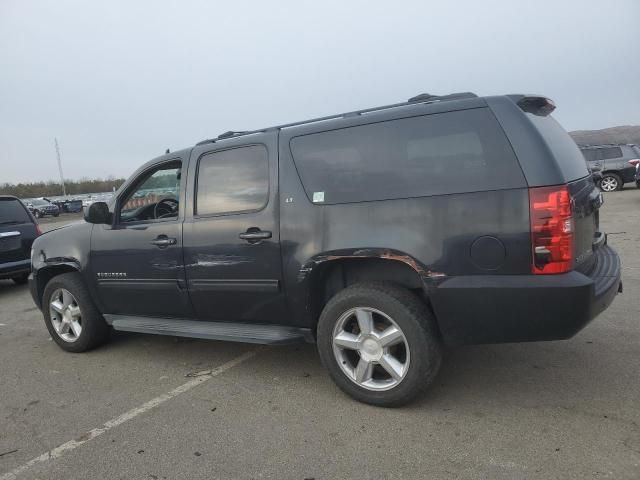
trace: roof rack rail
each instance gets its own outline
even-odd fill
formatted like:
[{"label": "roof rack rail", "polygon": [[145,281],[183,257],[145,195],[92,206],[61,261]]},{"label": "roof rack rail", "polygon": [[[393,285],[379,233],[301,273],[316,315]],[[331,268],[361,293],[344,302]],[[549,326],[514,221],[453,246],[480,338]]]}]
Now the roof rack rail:
[{"label": "roof rack rail", "polygon": [[235,136],[239,136],[250,132],[246,131],[228,131],[221,134],[217,137],[217,139],[221,139],[230,138]]},{"label": "roof rack rail", "polygon": [[221,140],[273,130],[278,130],[308,124],[326,121],[334,119],[352,117],[384,110],[406,106],[419,103],[428,103],[455,100],[477,98],[478,96],[471,92],[461,92],[441,96],[424,93],[413,97],[404,102],[359,110],[299,121],[256,130],[244,131],[227,131],[213,139],[207,139],[196,143],[196,146],[215,142]]}]

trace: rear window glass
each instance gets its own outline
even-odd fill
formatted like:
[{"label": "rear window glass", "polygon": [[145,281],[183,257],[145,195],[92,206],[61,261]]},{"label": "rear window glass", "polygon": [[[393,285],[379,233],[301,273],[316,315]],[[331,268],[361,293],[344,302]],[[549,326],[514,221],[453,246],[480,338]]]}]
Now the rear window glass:
[{"label": "rear window glass", "polygon": [[308,197],[315,203],[343,203],[503,189],[525,186],[525,180],[516,158],[504,134],[490,111],[481,108],[381,122],[295,137],[290,142],[292,155]]},{"label": "rear window glass", "polygon": [[565,181],[570,181],[585,177],[589,174],[585,160],[585,158],[575,142],[557,121],[552,116],[540,116],[528,113],[527,116],[535,126],[547,143],[558,163]]},{"label": "rear window glass", "polygon": [[0,225],[7,224],[30,223],[31,219],[26,210],[18,200],[12,199],[0,199]]}]

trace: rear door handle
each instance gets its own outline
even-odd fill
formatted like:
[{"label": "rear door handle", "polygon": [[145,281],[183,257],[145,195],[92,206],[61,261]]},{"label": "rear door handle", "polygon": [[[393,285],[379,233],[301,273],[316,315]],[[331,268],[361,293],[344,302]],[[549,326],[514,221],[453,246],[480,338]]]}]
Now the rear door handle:
[{"label": "rear door handle", "polygon": [[158,237],[150,242],[151,244],[159,247],[160,248],[165,248],[169,246],[174,245],[178,242],[175,238],[170,238],[165,235],[159,235]]},{"label": "rear door handle", "polygon": [[250,243],[257,243],[263,240],[267,239],[272,238],[272,231],[263,231],[253,227],[244,232],[239,234],[240,239],[246,240]]}]

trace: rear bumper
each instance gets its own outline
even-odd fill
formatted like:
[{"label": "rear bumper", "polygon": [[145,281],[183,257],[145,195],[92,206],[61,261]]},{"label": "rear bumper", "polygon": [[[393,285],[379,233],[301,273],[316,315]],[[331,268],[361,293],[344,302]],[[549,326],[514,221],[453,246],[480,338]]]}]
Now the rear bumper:
[{"label": "rear bumper", "polygon": [[576,271],[557,275],[492,275],[452,277],[442,282],[431,293],[433,306],[445,343],[450,345],[554,340],[570,338],[583,328],[594,318],[608,307],[621,289],[621,266],[617,252],[605,245],[598,249],[593,267],[587,275]]},{"label": "rear bumper", "polygon": [[29,273],[31,268],[30,259],[15,261],[14,262],[0,263],[0,279],[10,278],[24,274]]}]

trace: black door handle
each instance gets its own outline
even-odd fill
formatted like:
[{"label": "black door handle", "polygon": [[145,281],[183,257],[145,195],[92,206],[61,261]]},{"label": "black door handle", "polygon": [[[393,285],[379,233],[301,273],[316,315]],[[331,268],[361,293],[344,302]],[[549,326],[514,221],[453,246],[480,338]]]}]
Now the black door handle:
[{"label": "black door handle", "polygon": [[160,248],[165,248],[172,245],[175,245],[177,242],[175,238],[170,238],[165,235],[159,235],[158,237],[150,242],[151,244],[159,247]]},{"label": "black door handle", "polygon": [[240,233],[239,236],[240,239],[246,240],[250,243],[257,243],[263,240],[267,239],[272,238],[272,231],[264,231],[253,227],[248,229],[245,233]]}]

